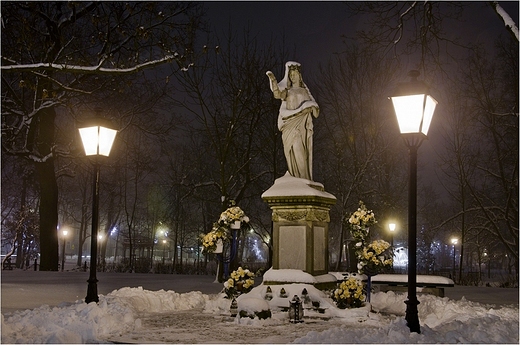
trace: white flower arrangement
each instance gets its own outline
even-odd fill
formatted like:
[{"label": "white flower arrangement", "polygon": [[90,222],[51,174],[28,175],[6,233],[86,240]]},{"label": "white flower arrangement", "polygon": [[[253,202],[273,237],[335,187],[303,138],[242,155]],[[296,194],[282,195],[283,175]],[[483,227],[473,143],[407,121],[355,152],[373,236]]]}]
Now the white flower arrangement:
[{"label": "white flower arrangement", "polygon": [[357,308],[362,306],[365,299],[365,295],[363,292],[363,283],[359,280],[353,277],[349,277],[349,278],[340,283],[337,289],[335,289],[332,297],[339,309],[352,308]]},{"label": "white flower arrangement", "polygon": [[254,278],[255,274],[248,269],[244,269],[240,266],[238,269],[232,272],[229,279],[224,282],[224,291],[228,298],[233,298],[232,297],[243,293],[247,293],[251,291],[254,285]]}]

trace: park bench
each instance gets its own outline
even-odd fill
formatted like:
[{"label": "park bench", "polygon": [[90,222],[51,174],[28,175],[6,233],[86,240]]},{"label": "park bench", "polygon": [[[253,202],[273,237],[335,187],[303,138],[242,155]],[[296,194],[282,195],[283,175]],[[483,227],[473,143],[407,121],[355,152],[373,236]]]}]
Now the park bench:
[{"label": "park bench", "polygon": [[[440,297],[445,297],[444,290],[447,287],[453,287],[454,283],[452,279],[443,276],[425,275],[417,275],[417,293],[430,294]],[[376,291],[387,292],[385,291],[408,292],[408,276],[401,274],[378,274],[371,278],[372,285]]]}]

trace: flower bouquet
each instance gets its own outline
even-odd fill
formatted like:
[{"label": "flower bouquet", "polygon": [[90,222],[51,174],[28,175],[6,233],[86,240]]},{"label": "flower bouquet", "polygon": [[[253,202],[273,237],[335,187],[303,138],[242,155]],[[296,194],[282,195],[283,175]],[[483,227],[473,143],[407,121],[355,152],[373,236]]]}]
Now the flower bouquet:
[{"label": "flower bouquet", "polygon": [[367,275],[367,301],[370,302],[371,300],[370,296],[371,292],[371,277],[379,273],[387,268],[391,268],[393,264],[392,254],[389,243],[383,240],[376,240],[356,251],[358,262],[357,267],[359,273]]},{"label": "flower bouquet", "polygon": [[353,277],[351,277],[339,284],[338,288],[334,292],[332,298],[336,303],[337,307],[341,309],[350,308],[358,308],[362,306],[365,300],[365,296],[363,293],[363,283],[359,280]]},{"label": "flower bouquet", "polygon": [[229,299],[240,294],[250,292],[254,285],[254,278],[255,274],[248,269],[244,269],[240,266],[238,269],[232,272],[229,279],[224,282],[224,291]]},{"label": "flower bouquet", "polygon": [[357,251],[358,265],[357,263],[358,272],[364,274],[371,276],[375,275],[387,268],[391,268],[393,263],[391,249],[389,243],[383,240],[376,240]]},{"label": "flower bouquet", "polygon": [[237,206],[234,206],[230,207],[225,211],[221,213],[219,220],[219,224],[229,227],[237,221],[248,223],[249,219],[241,208]]},{"label": "flower bouquet", "polygon": [[201,239],[203,247],[203,253],[214,253],[217,249],[217,244],[221,244],[225,241],[228,240],[230,235],[227,227],[223,226],[218,223],[214,223],[212,229],[209,233],[201,235]]},{"label": "flower bouquet", "polygon": [[375,216],[372,210],[368,210],[362,201],[359,202],[360,207],[354,212],[350,216],[348,220],[348,224],[350,228],[351,233],[354,239],[362,242],[368,237],[369,233],[369,227],[377,223]]},{"label": "flower bouquet", "polygon": [[234,226],[236,222],[243,222],[248,223],[249,219],[241,208],[235,205],[233,200],[231,206],[223,212],[221,214],[218,221],[213,224],[212,230],[209,233],[200,235],[203,248],[203,253],[222,253],[222,247],[225,242],[231,240],[231,235],[230,228],[239,229],[239,226],[235,228]]}]

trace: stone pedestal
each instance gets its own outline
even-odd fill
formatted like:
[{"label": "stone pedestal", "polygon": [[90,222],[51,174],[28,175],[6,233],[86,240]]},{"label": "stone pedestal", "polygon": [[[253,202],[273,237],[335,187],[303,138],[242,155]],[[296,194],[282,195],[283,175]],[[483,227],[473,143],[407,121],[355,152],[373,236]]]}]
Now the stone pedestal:
[{"label": "stone pedestal", "polygon": [[292,269],[301,270],[315,276],[323,275],[328,273],[328,227],[330,220],[329,214],[330,206],[336,204],[336,199],[332,194],[325,192],[322,184],[304,179],[293,177],[288,174],[276,180],[273,186],[262,194],[262,199],[271,207],[273,224],[273,269]]}]

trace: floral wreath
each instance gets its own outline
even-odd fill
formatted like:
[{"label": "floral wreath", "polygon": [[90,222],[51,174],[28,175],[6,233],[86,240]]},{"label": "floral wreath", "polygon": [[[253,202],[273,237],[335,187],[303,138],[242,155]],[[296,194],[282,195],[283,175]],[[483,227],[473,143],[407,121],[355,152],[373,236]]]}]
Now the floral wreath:
[{"label": "floral wreath", "polygon": [[349,277],[349,278],[340,283],[338,287],[334,291],[332,297],[339,309],[352,308],[356,308],[361,307],[365,299],[365,295],[363,292],[363,285],[362,281],[353,277]]},{"label": "floral wreath", "polygon": [[254,285],[254,278],[255,274],[248,269],[244,269],[240,266],[238,269],[232,272],[229,279],[224,282],[224,291],[229,299],[243,293],[247,293],[251,291]]}]

